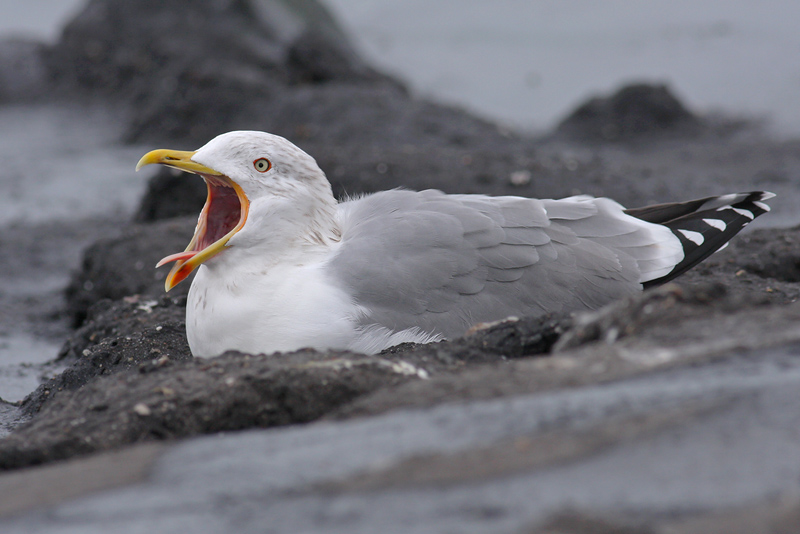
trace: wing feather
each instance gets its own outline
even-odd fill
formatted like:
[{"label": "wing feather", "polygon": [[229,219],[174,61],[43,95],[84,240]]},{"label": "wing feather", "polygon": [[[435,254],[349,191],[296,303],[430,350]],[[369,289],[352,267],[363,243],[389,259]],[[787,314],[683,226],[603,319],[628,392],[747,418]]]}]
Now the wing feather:
[{"label": "wing feather", "polygon": [[378,325],[396,332],[418,326],[423,332],[450,337],[462,335],[473,323],[517,315],[595,308],[641,288],[639,261],[659,264],[661,256],[651,247],[650,224],[623,214],[623,208],[610,200],[575,197],[559,201],[473,195],[448,195],[432,190],[420,192],[393,190],[364,197],[340,204],[342,240],[329,265],[330,273],[346,286],[364,313],[358,319],[365,329]]}]

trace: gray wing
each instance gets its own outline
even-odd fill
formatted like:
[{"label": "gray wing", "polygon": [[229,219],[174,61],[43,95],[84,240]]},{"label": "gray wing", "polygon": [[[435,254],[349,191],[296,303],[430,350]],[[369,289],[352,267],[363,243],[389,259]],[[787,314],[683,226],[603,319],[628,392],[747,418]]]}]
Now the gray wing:
[{"label": "gray wing", "polygon": [[652,240],[647,227],[656,226],[622,214],[622,207],[606,199],[577,198],[554,201],[509,197],[489,197],[477,195],[447,195],[433,190],[418,192],[394,190],[339,204],[343,230],[340,248],[329,264],[331,274],[353,294],[357,303],[364,308],[363,326],[378,324],[396,332],[413,327],[448,338],[459,336],[475,323],[501,319],[511,315],[527,315],[595,308],[640,289],[641,262],[652,261],[648,245]]}]

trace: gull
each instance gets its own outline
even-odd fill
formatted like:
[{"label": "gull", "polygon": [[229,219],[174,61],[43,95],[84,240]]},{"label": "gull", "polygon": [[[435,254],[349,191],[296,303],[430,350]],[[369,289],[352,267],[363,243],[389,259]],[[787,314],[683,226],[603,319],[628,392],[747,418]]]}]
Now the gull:
[{"label": "gull", "polygon": [[765,192],[739,193],[627,210],[613,200],[582,195],[557,200],[393,189],[337,202],[325,175],[312,157],[282,137],[258,131],[232,131],[218,136],[196,151],[153,150],[142,157],[136,168],[157,163],[201,176],[209,192],[187,250],[165,257],[156,267],[174,262],[164,285],[168,291],[196,270],[186,303],[186,333],[193,356],[213,357],[231,349],[256,354],[305,348],[350,350],[372,354],[403,342],[425,343],[462,336],[474,325],[506,318],[596,309],[610,302],[674,278],[726,245],[729,239],[769,207],[763,202],[775,195]]}]

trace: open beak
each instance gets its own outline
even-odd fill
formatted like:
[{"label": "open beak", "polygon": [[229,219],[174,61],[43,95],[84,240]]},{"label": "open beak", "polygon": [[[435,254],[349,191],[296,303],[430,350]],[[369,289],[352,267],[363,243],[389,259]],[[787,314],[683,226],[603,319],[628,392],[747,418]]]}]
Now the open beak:
[{"label": "open beak", "polygon": [[143,166],[151,164],[161,164],[201,176],[206,183],[208,190],[207,200],[200,214],[194,235],[184,252],[173,254],[162,259],[156,268],[170,262],[175,262],[166,279],[165,286],[167,292],[187,277],[201,264],[222,251],[232,236],[242,228],[246,221],[249,209],[249,201],[241,187],[222,173],[193,161],[194,152],[160,149],[149,152],[141,158],[136,167],[137,172]]}]

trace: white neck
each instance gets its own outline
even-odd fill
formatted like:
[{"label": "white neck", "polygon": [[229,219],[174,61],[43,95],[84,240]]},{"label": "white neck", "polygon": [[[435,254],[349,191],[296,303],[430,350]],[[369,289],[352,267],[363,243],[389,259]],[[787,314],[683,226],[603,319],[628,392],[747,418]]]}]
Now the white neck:
[{"label": "white neck", "polygon": [[251,202],[247,222],[240,231],[231,238],[225,251],[207,262],[212,271],[231,261],[241,265],[243,259],[254,256],[259,258],[259,262],[245,262],[261,269],[289,260],[302,264],[306,261],[314,261],[321,254],[330,253],[330,248],[340,241],[340,227],[336,216],[337,204],[333,196],[308,195],[312,198],[262,197]]},{"label": "white neck", "polygon": [[261,351],[292,350],[305,345],[321,349],[332,347],[344,349],[356,334],[350,297],[342,290],[333,291],[324,266],[339,241],[339,225],[336,219],[336,203],[331,196],[331,201],[318,203],[306,210],[306,202],[281,198],[252,202],[247,224],[228,242],[231,246],[201,266],[192,285],[187,303],[187,334],[192,352],[197,356],[216,356],[228,348],[256,353]]}]

